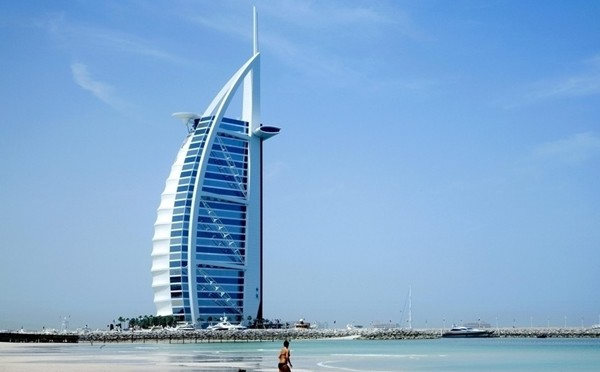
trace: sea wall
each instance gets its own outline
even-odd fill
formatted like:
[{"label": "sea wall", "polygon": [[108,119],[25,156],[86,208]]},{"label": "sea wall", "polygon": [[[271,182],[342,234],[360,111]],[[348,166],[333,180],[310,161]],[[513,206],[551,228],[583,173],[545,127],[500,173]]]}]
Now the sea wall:
[{"label": "sea wall", "polygon": [[140,331],[131,332],[127,331],[119,332],[106,332],[102,331],[90,332],[80,336],[80,341],[85,342],[168,342],[174,343],[215,342],[239,342],[262,341],[277,341],[287,339],[291,340],[306,339],[338,338],[345,337],[357,337],[356,331],[323,329],[322,330],[270,329],[246,329],[248,330],[224,331],[213,331],[207,330],[185,331],[176,330]]},{"label": "sea wall", "polygon": [[528,338],[541,337],[564,338],[600,338],[600,329],[596,328],[595,329],[589,328],[501,328],[495,331],[498,337],[511,337]]},{"label": "sea wall", "polygon": [[[114,332],[97,331],[80,335],[80,342],[159,342],[182,343],[216,342],[280,341],[285,339],[294,340],[347,338],[353,338],[375,340],[420,339],[433,339],[441,337],[442,329],[405,329],[394,328],[390,329],[357,329],[353,330],[331,329],[311,329],[307,330],[285,329],[273,330],[251,329],[240,331],[211,331],[207,330],[185,331],[165,330],[151,331],[132,331]],[[536,338],[544,337],[555,338],[600,338],[600,329],[568,328],[501,328],[495,331],[494,336],[501,337]]]},{"label": "sea wall", "polygon": [[23,343],[77,343],[79,339],[79,335],[75,334],[50,334],[46,333],[26,332],[0,332],[0,342]]},{"label": "sea wall", "polygon": [[389,329],[366,329],[360,330],[360,339],[381,340],[408,339],[433,339],[441,337],[441,330],[433,329],[410,329],[393,328]]}]

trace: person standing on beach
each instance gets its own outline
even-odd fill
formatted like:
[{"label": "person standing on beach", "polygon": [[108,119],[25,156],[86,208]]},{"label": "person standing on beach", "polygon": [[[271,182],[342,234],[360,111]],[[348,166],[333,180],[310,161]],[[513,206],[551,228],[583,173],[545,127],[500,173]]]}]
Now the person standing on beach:
[{"label": "person standing on beach", "polygon": [[289,341],[285,340],[283,344],[283,348],[280,351],[279,357],[278,370],[282,372],[290,372],[291,370],[292,364],[290,358],[291,355],[289,349]]}]

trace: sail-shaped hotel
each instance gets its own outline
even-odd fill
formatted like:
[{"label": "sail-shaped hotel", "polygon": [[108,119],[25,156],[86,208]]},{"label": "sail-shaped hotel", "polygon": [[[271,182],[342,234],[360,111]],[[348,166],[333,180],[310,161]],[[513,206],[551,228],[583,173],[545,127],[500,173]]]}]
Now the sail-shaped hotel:
[{"label": "sail-shaped hotel", "polygon": [[[253,54],[222,88],[202,115],[190,113],[178,113],[172,114],[186,123],[189,132],[178,153],[167,180],[158,210],[153,240],[152,265],[154,300],[158,315],[174,315],[177,320],[205,326],[224,315],[237,322],[262,316],[262,153],[263,141],[279,133],[279,128],[260,124],[260,54],[258,50],[257,17],[254,10]],[[241,120],[226,117],[226,112],[235,92],[243,88]]]}]

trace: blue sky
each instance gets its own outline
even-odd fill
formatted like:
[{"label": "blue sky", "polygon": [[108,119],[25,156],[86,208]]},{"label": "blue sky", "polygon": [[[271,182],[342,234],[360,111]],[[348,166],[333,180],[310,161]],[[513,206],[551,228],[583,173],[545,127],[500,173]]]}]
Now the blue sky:
[{"label": "blue sky", "polygon": [[[570,325],[597,323],[600,310],[600,91],[600,3],[585,1],[522,2],[518,1],[286,1],[259,1],[263,122],[283,127],[283,133],[265,145],[265,317],[292,320],[301,318],[338,324],[401,320],[408,287],[412,284],[414,327],[480,319],[503,324],[562,324],[566,315]],[[0,328],[58,326],[60,317],[70,314],[72,326],[102,327],[119,315],[153,314],[150,251],[156,210],[168,172],[187,130],[169,114],[179,111],[203,112],[216,92],[251,54],[251,3],[242,1],[60,1],[0,3],[0,105],[3,114],[0,123]]]}]

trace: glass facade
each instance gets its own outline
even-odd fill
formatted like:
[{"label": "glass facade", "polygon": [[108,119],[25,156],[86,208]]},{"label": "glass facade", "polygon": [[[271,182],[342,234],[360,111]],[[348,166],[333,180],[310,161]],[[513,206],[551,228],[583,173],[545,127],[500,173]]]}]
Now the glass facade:
[{"label": "glass facade", "polygon": [[[242,321],[243,313],[244,273],[246,240],[246,209],[248,170],[248,140],[236,137],[235,133],[248,134],[249,126],[247,122],[227,118],[223,118],[218,125],[213,124],[214,117],[205,117],[200,119],[195,119],[190,134],[191,138],[181,171],[174,200],[170,239],[169,276],[173,315],[180,321],[199,322],[202,326],[224,315],[233,320]],[[217,131],[210,150],[205,152],[204,178],[197,181],[198,174],[202,168],[202,157],[210,129]],[[191,306],[196,306],[196,319],[192,319]],[[196,213],[191,213],[195,203],[197,209]],[[195,237],[190,237],[190,231],[195,231]],[[191,221],[192,215],[196,216],[195,221]],[[195,290],[195,296],[189,296]]]}]

